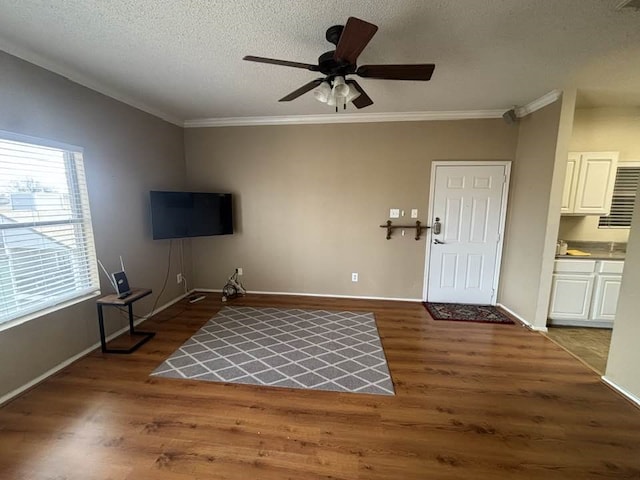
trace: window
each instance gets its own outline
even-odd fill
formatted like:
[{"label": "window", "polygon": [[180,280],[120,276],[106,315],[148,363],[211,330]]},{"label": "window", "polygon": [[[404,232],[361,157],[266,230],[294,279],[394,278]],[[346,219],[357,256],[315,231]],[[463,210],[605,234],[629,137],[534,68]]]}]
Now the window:
[{"label": "window", "polygon": [[640,163],[633,162],[633,164],[627,165],[618,165],[612,201],[611,211],[608,216],[600,216],[598,228],[629,228],[631,224],[635,199],[640,179]]},{"label": "window", "polygon": [[47,141],[0,132],[0,323],[4,323],[95,292],[99,289],[95,250],[81,148],[58,145]]}]

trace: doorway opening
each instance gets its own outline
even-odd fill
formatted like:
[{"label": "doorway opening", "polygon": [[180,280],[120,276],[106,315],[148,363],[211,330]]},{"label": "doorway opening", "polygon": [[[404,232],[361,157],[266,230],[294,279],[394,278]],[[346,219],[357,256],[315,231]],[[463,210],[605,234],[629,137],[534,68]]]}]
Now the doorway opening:
[{"label": "doorway opening", "polygon": [[601,375],[605,374],[612,331],[614,327],[620,287],[624,273],[625,254],[632,219],[634,202],[640,185],[640,151],[636,137],[636,115],[633,109],[620,107],[616,108],[576,108],[568,158],[562,203],[560,224],[547,321],[548,337],[571,353]]}]

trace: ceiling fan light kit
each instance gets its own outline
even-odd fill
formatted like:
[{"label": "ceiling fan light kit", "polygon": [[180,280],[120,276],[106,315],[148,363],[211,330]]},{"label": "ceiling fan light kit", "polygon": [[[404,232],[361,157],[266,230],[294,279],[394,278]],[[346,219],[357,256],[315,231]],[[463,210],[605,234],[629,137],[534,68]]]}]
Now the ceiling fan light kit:
[{"label": "ceiling fan light kit", "polygon": [[346,105],[354,100],[362,94],[352,85],[346,83],[344,78],[338,76],[333,79],[333,86],[327,81],[323,81],[313,92],[316,99],[322,103],[325,103],[336,108],[337,112],[340,105],[346,110]]},{"label": "ceiling fan light kit", "polygon": [[346,108],[347,103],[351,103],[359,109],[372,105],[373,101],[356,81],[346,77],[351,74],[364,78],[394,80],[429,81],[435,69],[435,64],[365,65],[358,67],[356,62],[358,57],[378,30],[378,26],[354,17],[349,17],[345,26],[335,25],[326,30],[326,40],[337,46],[334,50],[323,53],[318,59],[318,65],[245,55],[244,60],[262,63],[306,69],[315,72],[321,72],[326,77],[313,80],[282,98],[281,102],[291,101],[312,90],[316,99],[331,106]]}]

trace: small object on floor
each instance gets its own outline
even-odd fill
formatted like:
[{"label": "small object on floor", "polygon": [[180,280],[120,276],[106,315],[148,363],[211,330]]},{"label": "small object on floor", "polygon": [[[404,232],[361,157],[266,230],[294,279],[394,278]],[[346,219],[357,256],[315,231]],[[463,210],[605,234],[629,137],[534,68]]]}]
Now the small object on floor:
[{"label": "small object on floor", "polygon": [[433,319],[437,320],[460,321],[486,323],[491,323],[514,324],[513,320],[504,314],[494,306],[486,305],[454,304],[456,303],[431,303],[423,302],[423,304]]},{"label": "small object on floor", "polygon": [[222,293],[222,302],[226,302],[226,301],[237,297],[246,294],[246,290],[242,284],[238,279],[239,274],[237,268],[229,278],[226,284],[223,288]]},{"label": "small object on floor", "polygon": [[196,295],[191,295],[189,298],[189,303],[195,303],[200,301],[206,299],[206,296],[201,294],[194,294]]}]

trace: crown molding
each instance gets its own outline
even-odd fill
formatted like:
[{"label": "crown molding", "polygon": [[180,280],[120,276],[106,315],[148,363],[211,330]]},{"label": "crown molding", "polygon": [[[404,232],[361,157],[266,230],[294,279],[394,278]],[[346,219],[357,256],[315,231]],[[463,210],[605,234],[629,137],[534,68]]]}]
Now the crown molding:
[{"label": "crown molding", "polygon": [[[175,116],[159,110],[120,93],[103,84],[28,50],[16,46],[0,37],[0,50],[66,78],[71,81],[178,126],[189,128],[239,126],[292,125],[345,123],[404,122],[450,120],[489,119],[501,118],[504,110],[436,111],[414,112],[358,113],[307,115],[266,116],[210,118],[183,120]],[[553,90],[524,106],[516,108],[516,115],[520,118],[530,114],[558,100],[562,94],[562,90]]]},{"label": "crown molding", "polygon": [[562,95],[562,91],[555,89],[540,97],[521,107],[516,108],[516,114],[519,119],[541,109],[546,106],[555,102],[560,99]]},{"label": "crown molding", "polygon": [[16,46],[0,38],[0,50],[59,75],[71,81],[123,103],[173,124],[182,127],[184,122],[179,118],[156,109],[136,100],[121,94],[102,84],[57,63],[46,59],[39,55],[31,51]]},{"label": "crown molding", "polygon": [[503,110],[476,110],[472,111],[450,111],[416,112],[374,113],[358,113],[314,115],[265,116],[243,117],[211,118],[195,119],[184,121],[184,128],[242,126],[285,125],[323,124],[342,123],[402,122],[421,121],[452,120],[485,119],[493,119],[502,117]]}]

